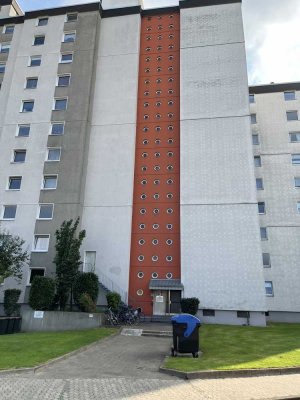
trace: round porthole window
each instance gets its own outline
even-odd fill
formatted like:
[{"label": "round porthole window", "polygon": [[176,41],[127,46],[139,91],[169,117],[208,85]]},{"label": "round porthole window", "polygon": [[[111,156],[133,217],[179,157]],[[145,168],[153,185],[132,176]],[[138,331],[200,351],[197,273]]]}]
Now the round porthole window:
[{"label": "round porthole window", "polygon": [[150,71],[149,67],[148,69],[147,67],[145,70],[145,73],[149,73]]},{"label": "round porthole window", "polygon": [[159,256],[156,255],[152,256],[152,261],[156,262],[157,260],[158,262],[158,257]]},{"label": "round porthole window", "polygon": [[150,142],[147,140],[143,140],[143,144],[146,145]]},{"label": "round porthole window", "polygon": [[146,185],[147,184],[147,180],[143,179],[141,182],[142,185]]},{"label": "round porthole window", "polygon": [[154,199],[159,199],[159,197],[160,197],[158,193],[155,193],[153,196]]},{"label": "round porthole window", "polygon": [[160,166],[156,165],[155,164],[154,169],[155,171],[159,171],[160,170]]},{"label": "round porthole window", "polygon": [[151,60],[151,58],[150,57],[146,57],[145,61],[148,62],[152,61]]},{"label": "round porthole window", "polygon": [[138,257],[138,261],[141,261],[139,262],[144,261],[144,256],[143,255],[139,255]]},{"label": "round porthole window", "polygon": [[156,114],[156,118],[159,119],[161,118],[161,114],[157,113],[159,114]]},{"label": "round porthole window", "polygon": [[153,272],[151,276],[152,276],[153,279],[157,279],[158,277],[158,273],[154,272]]},{"label": "round porthole window", "polygon": [[170,272],[166,274],[166,278],[168,279],[172,279],[173,276],[171,272]]},{"label": "round porthole window", "polygon": [[166,227],[169,231],[170,230],[173,228],[173,225],[171,224],[167,224]]},{"label": "round porthole window", "polygon": [[147,198],[146,194],[144,192],[141,196],[141,200],[142,198],[143,200]]},{"label": "round porthole window", "polygon": [[148,101],[147,103],[146,101],[144,104],[144,107],[148,107],[149,105]]},{"label": "round porthole window", "polygon": [[167,156],[169,157],[173,157],[174,153],[173,155],[173,152],[167,152]]},{"label": "round porthole window", "polygon": [[158,84],[162,82],[162,80],[163,79],[160,78],[156,79],[156,83],[158,83]]},{"label": "round porthole window", "polygon": [[159,224],[153,224],[153,229],[157,230],[159,228]]},{"label": "round porthole window", "polygon": [[162,30],[163,26],[162,25],[158,25],[158,30]]},{"label": "round porthole window", "polygon": [[143,132],[148,132],[149,130],[149,128],[147,127],[143,127]]},{"label": "round porthole window", "polygon": [[151,51],[151,49],[152,48],[148,47],[145,49],[147,52]]},{"label": "round porthole window", "polygon": [[156,59],[158,60],[156,61],[161,61],[162,59],[161,55],[160,57],[159,55]]},{"label": "round porthole window", "polygon": [[160,68],[159,66],[157,69],[157,72],[161,72],[162,70],[161,66]]},{"label": "round porthole window", "polygon": [[152,40],[151,39],[151,36],[147,36],[146,39],[148,41]]},{"label": "round porthole window", "polygon": [[148,153],[147,152],[143,152],[142,154],[142,158],[147,158],[148,157]]},{"label": "round porthole window", "polygon": [[172,44],[168,46],[169,49],[173,49],[174,47],[174,45]]},{"label": "round porthole window", "polygon": [[172,208],[168,208],[167,210],[167,214],[172,214],[173,213],[173,209]]},{"label": "round porthole window", "polygon": [[150,80],[147,79],[143,82],[147,85],[150,84]]},{"label": "round porthole window", "polygon": [[[145,29],[147,29],[147,31],[151,31],[153,29],[149,26]],[[150,17],[150,19],[151,19],[151,18]]]},{"label": "round porthole window", "polygon": [[169,171],[173,170],[173,166],[172,165],[168,165],[167,168],[168,172]]},{"label": "round porthole window", "polygon": [[172,199],[173,198],[173,194],[172,193],[168,193],[167,196],[168,199]]},{"label": "round porthole window", "polygon": [[160,102],[156,102],[156,106],[159,107],[160,107],[162,103]]},{"label": "round porthole window", "polygon": [[156,139],[155,142],[155,144],[160,144],[161,142],[161,140],[160,139]]},{"label": "round porthole window", "polygon": [[[172,101],[168,101],[168,105],[171,106],[175,103]],[[150,104],[146,103],[144,104],[148,104],[148,105]]]},{"label": "round porthole window", "polygon": [[149,91],[145,91],[144,94],[145,96],[149,96]]},{"label": "round porthole window", "polygon": [[137,277],[138,275],[138,278],[142,279],[144,277],[144,273],[142,272],[138,272]]},{"label": "round porthole window", "polygon": [[159,242],[158,239],[153,239],[152,242],[153,245],[158,245]]},{"label": "round porthole window", "polygon": [[143,291],[144,290],[141,289],[137,290],[137,294],[138,296],[142,296],[143,295]]},{"label": "round porthole window", "polygon": [[174,28],[174,26],[175,25],[171,24],[169,26],[170,29]]},{"label": "round porthole window", "polygon": [[168,113],[168,118],[171,118],[175,115],[173,113]]},{"label": "round porthole window", "polygon": [[157,50],[160,51],[162,50],[162,46],[157,46]]},{"label": "round porthole window", "polygon": [[162,36],[160,34],[157,38],[158,40],[162,40]]},{"label": "round porthole window", "polygon": [[169,138],[171,139],[168,139],[168,144],[172,144],[174,142],[173,139]]},{"label": "round porthole window", "polygon": [[166,242],[167,245],[172,245],[173,243],[174,242],[170,239],[167,239]]},{"label": "round porthole window", "polygon": [[146,209],[142,208],[141,210],[140,208],[140,214],[144,214],[142,215],[146,214]]},{"label": "round porthole window", "polygon": [[173,33],[172,35],[171,33],[168,37],[170,38],[168,39],[173,39],[174,37]]},{"label": "round porthole window", "polygon": [[169,125],[168,128],[169,131],[173,131],[174,129],[175,128],[171,125]]},{"label": "round porthole window", "polygon": [[161,131],[161,127],[160,126],[156,126],[155,129],[157,132]]},{"label": "round porthole window", "polygon": [[160,180],[156,179],[155,181],[154,179],[154,184],[156,185],[160,184]]},{"label": "round porthole window", "polygon": [[138,245],[144,245],[145,244],[145,240],[144,239],[140,239],[138,243],[140,244]]},{"label": "round porthole window", "polygon": [[168,71],[173,71],[173,66],[169,66],[168,69]]},{"label": "round porthole window", "polygon": [[167,262],[171,262],[173,258],[171,257],[173,256],[166,256],[166,260]]},{"label": "round porthole window", "polygon": [[141,169],[143,172],[147,171],[147,167],[146,166],[142,166]]},{"label": "round porthole window", "polygon": [[145,229],[146,225],[144,224],[140,224],[139,227],[141,229]]},{"label": "round porthole window", "polygon": [[169,185],[173,184],[173,180],[172,179],[168,179],[167,182],[168,186]]},{"label": "round porthole window", "polygon": [[147,120],[145,119],[149,119],[149,115],[145,114],[147,115],[144,115],[144,119]]},{"label": "round porthole window", "polygon": [[160,213],[159,212],[159,209],[155,208],[154,210],[153,208],[153,213],[156,214]]},{"label": "round porthole window", "polygon": [[173,89],[169,89],[168,92],[169,94],[173,94],[174,93]]},{"label": "round porthole window", "polygon": [[172,19],[173,17],[173,15],[169,15],[169,18]]},{"label": "round porthole window", "polygon": [[160,157],[160,153],[158,152],[156,152],[155,155],[155,157]]},{"label": "round porthole window", "polygon": [[174,81],[174,79],[172,78],[168,78],[168,82],[170,83]]},{"label": "round porthole window", "polygon": [[161,90],[157,90],[156,93],[157,95],[161,95],[162,91]]}]

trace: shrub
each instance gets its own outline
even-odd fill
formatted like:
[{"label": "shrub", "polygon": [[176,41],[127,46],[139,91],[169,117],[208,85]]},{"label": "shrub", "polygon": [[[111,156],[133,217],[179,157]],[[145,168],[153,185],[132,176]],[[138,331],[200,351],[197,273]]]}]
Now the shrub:
[{"label": "shrub", "polygon": [[79,300],[79,305],[81,310],[85,312],[92,313],[96,311],[96,305],[94,301],[92,299],[89,294],[85,293],[82,293]]},{"label": "shrub", "polygon": [[121,296],[116,292],[111,292],[106,295],[106,296],[108,307],[109,307],[114,311],[118,311],[118,310],[120,306],[121,300]]},{"label": "shrub", "polygon": [[6,289],[4,293],[4,310],[6,315],[9,316],[19,316],[20,306],[18,302],[21,292],[21,290],[17,289]]},{"label": "shrub", "polygon": [[183,313],[187,313],[189,314],[196,315],[198,311],[198,309],[200,302],[198,298],[193,297],[191,298],[185,298],[181,299],[181,309]]},{"label": "shrub", "polygon": [[30,292],[29,297],[29,305],[35,310],[49,310],[52,306],[55,294],[55,283],[54,279],[47,277],[36,276],[33,280],[31,284]]},{"label": "shrub", "polygon": [[81,303],[80,299],[83,294],[87,294],[90,298],[92,300],[93,304],[96,304],[98,296],[99,289],[99,285],[98,276],[91,272],[87,272],[89,273],[82,273],[77,276],[74,284],[73,291],[73,297],[76,305],[77,304],[81,309]]}]

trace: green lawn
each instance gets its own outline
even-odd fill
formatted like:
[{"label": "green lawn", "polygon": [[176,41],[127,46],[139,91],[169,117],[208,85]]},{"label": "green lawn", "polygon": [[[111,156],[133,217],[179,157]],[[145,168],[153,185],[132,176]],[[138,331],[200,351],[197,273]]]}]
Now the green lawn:
[{"label": "green lawn", "polygon": [[211,325],[206,325],[200,328],[200,347],[203,355],[197,359],[177,357],[177,358],[170,357],[166,360],[165,367],[173,369],[185,371],[210,370],[230,370],[254,368],[289,367],[300,366],[300,324],[271,324],[266,328],[239,326]]},{"label": "green lawn", "polygon": [[95,328],[97,329],[57,332],[42,332],[23,333],[8,335],[0,335],[0,369],[6,369],[36,366],[49,360],[55,358],[115,333],[117,329],[103,328]]}]

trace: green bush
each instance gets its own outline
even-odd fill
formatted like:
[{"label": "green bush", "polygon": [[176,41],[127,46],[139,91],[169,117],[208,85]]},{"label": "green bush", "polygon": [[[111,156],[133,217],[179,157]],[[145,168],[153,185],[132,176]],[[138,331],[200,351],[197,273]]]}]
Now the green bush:
[{"label": "green bush", "polygon": [[198,298],[193,297],[191,298],[182,298],[181,301],[181,309],[183,313],[187,313],[189,314],[196,315],[198,311],[198,309],[200,302]]},{"label": "green bush", "polygon": [[47,277],[36,276],[33,280],[31,284],[30,292],[29,297],[29,304],[33,310],[49,310],[52,306],[55,294],[55,283],[54,279]]},{"label": "green bush", "polygon": [[81,303],[80,299],[83,294],[87,294],[90,298],[92,300],[93,304],[96,304],[98,296],[99,288],[99,283],[98,276],[95,274],[91,272],[86,272],[88,273],[80,273],[76,278],[73,288],[73,297],[76,305],[81,309]]},{"label": "green bush", "polygon": [[20,311],[20,304],[18,304],[18,302],[21,292],[21,290],[17,289],[6,289],[4,293],[4,310],[6,315],[9,316],[18,316]]},{"label": "green bush", "polygon": [[79,302],[80,308],[81,310],[85,312],[92,313],[96,311],[96,305],[94,301],[92,299],[89,294],[85,293],[82,293],[84,294],[81,294]]},{"label": "green bush", "polygon": [[121,303],[121,296],[116,292],[109,292],[106,296],[108,307],[110,307],[113,311],[117,312],[119,308]]}]

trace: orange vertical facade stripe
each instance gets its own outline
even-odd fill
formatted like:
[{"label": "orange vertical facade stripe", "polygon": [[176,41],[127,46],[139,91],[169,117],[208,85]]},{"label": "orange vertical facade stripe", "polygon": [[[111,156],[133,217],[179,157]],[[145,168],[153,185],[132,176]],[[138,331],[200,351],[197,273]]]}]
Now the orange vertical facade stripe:
[{"label": "orange vertical facade stripe", "polygon": [[180,17],[178,12],[173,12],[142,17],[140,55],[136,146],[132,228],[129,287],[129,304],[142,307],[146,315],[152,315],[153,307],[153,300],[149,285],[150,279],[180,279],[180,96],[180,58]]}]

